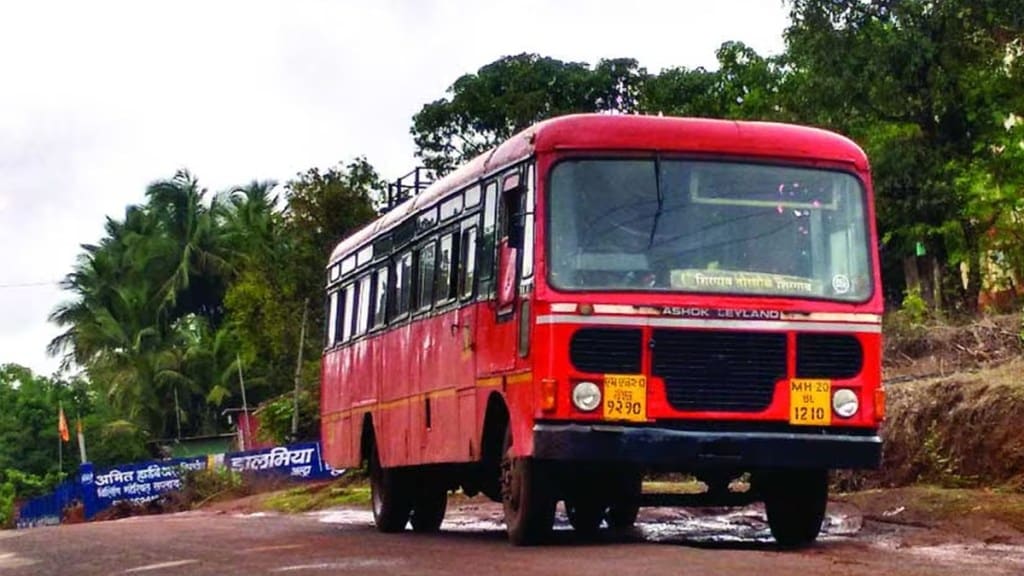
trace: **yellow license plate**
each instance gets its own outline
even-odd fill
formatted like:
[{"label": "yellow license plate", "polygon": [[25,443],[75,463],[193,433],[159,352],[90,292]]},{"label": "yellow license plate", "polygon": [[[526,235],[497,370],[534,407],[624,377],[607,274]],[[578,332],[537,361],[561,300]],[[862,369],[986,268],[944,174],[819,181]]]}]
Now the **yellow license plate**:
[{"label": "yellow license plate", "polygon": [[790,383],[790,408],[789,423],[795,425],[831,425],[831,380],[817,379],[792,379]]},{"label": "yellow license plate", "polygon": [[606,374],[604,379],[603,413],[604,419],[639,422],[647,421],[646,408],[646,377],[642,375],[620,374]]}]

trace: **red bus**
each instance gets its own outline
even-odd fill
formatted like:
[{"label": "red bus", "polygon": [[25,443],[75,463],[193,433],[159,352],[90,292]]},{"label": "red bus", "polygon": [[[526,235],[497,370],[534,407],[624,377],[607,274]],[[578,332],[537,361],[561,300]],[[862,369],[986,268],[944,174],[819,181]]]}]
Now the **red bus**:
[{"label": "red bus", "polygon": [[540,122],[452,173],[337,245],[327,269],[328,327],[322,369],[322,438],[326,460],[334,467],[369,465],[375,523],[380,531],[437,531],[443,519],[448,491],[458,489],[503,502],[509,538],[515,544],[541,543],[552,528],[556,504],[561,501],[576,531],[632,526],[639,506],[653,501],[641,491],[641,476],[652,471],[690,472],[708,485],[705,502],[764,501],[769,528],[780,545],[811,544],[819,535],[828,495],[828,470],[877,467],[880,459],[884,397],[880,373],[882,299],[871,183],[866,155],[854,143],[833,133],[795,125],[639,116],[575,115]]}]

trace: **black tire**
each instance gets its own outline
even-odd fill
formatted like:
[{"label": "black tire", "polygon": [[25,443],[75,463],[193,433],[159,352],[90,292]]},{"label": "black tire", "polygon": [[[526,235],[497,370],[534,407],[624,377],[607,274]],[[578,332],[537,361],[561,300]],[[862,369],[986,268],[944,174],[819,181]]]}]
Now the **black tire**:
[{"label": "black tire", "polygon": [[595,536],[599,530],[602,522],[605,518],[605,505],[590,499],[583,498],[583,499],[566,500],[565,504],[567,516],[570,524],[581,536],[589,538]]},{"label": "black tire", "polygon": [[407,483],[400,470],[382,468],[376,446],[374,445],[371,453],[369,465],[370,470],[371,496],[373,515],[377,530],[384,533],[392,533],[404,531],[409,520],[412,506],[412,501]]},{"label": "black tire", "polygon": [[636,521],[639,511],[642,493],[642,473],[638,470],[630,470],[617,478],[616,491],[613,496],[606,515],[606,520],[609,527],[614,530],[624,530],[633,527]]},{"label": "black tire", "polygon": [[440,528],[446,512],[447,498],[447,491],[442,487],[428,485],[418,494],[413,503],[410,521],[413,531],[421,533],[437,532]]},{"label": "black tire", "polygon": [[511,453],[511,431],[506,431],[502,464],[502,499],[508,536],[511,543],[517,546],[535,545],[544,542],[550,534],[554,520],[555,504],[543,462],[528,457],[522,458],[513,457]]},{"label": "black tire", "polygon": [[820,533],[825,514],[828,497],[828,477],[826,471],[814,470],[810,471],[776,472],[762,475],[758,487],[764,500],[767,519],[771,533],[779,545],[784,548],[801,548],[811,545],[817,538]]}]

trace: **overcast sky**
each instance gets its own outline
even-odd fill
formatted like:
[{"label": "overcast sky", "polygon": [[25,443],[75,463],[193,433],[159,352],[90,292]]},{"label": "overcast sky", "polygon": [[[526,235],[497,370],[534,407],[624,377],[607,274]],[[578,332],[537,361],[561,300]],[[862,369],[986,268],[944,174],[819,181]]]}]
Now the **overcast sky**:
[{"label": "overcast sky", "polygon": [[635,57],[652,72],[675,65],[715,67],[714,51],[723,41],[739,39],[765,55],[782,52],[786,12],[780,0],[682,0],[615,2],[571,0],[492,2],[485,0],[414,0],[235,2],[61,2],[0,0],[0,363],[15,362],[49,375],[59,362],[46,356],[45,346],[59,331],[45,319],[66,296],[55,285],[73,266],[80,245],[100,238],[105,216],[122,217],[127,204],[142,202],[145,185],[187,167],[213,192],[256,179],[286,180],[299,171],[364,155],[386,177],[395,177],[414,166],[410,118],[424,103],[440,98],[456,78],[505,55],[530,52],[591,64],[603,57]]}]

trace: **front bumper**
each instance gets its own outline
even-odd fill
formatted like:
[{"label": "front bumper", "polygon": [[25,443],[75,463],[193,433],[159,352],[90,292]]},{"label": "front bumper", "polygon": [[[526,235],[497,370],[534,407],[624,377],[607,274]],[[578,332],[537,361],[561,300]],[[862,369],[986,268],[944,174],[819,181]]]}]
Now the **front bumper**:
[{"label": "front bumper", "polygon": [[684,430],[661,427],[568,423],[537,423],[534,427],[534,457],[547,460],[609,462],[635,464],[646,467],[668,470],[787,468],[810,469],[872,469],[880,466],[882,441],[874,431],[861,435],[791,431],[718,431]]}]

